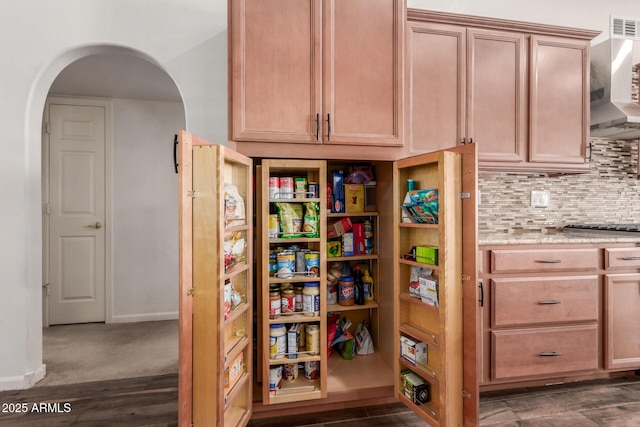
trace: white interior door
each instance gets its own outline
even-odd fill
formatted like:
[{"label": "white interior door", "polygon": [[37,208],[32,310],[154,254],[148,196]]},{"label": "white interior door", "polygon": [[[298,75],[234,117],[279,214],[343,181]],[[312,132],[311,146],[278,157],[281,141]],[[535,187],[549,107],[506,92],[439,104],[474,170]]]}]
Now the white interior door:
[{"label": "white interior door", "polygon": [[49,325],[60,324],[98,322],[105,322],[105,236],[107,224],[105,224],[105,147],[106,131],[105,108],[98,106],[84,106],[49,104],[49,203],[48,207],[49,223]]}]

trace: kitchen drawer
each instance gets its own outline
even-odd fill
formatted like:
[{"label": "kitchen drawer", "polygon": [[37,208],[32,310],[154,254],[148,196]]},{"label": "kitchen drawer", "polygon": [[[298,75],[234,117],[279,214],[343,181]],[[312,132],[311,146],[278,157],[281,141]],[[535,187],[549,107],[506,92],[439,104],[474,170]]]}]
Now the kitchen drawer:
[{"label": "kitchen drawer", "polygon": [[598,249],[500,249],[491,251],[491,273],[544,272],[583,270],[596,270],[598,266]]},{"label": "kitchen drawer", "polygon": [[536,329],[526,329],[514,331],[495,331],[491,332],[492,350],[492,378],[496,380],[529,376],[548,376],[552,374],[560,374],[577,371],[594,370],[598,368],[598,333],[597,324],[592,325]]},{"label": "kitchen drawer", "polygon": [[599,305],[598,282],[597,276],[575,276],[495,279],[491,279],[491,319],[492,327],[517,326],[540,323],[584,321],[598,321]]},{"label": "kitchen drawer", "polygon": [[640,248],[610,248],[605,250],[605,269],[623,269],[627,268],[636,269],[640,268]]}]

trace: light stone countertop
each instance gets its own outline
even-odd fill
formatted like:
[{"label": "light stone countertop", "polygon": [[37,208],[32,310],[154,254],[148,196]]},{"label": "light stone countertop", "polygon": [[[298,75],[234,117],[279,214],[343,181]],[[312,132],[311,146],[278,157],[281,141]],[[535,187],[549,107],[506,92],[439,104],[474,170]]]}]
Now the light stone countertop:
[{"label": "light stone countertop", "polygon": [[554,233],[534,233],[534,232],[515,234],[489,234],[480,235],[478,244],[481,246],[529,244],[587,244],[610,243],[640,243],[640,235],[637,237],[621,235],[613,235],[575,231],[564,232],[560,231]]}]

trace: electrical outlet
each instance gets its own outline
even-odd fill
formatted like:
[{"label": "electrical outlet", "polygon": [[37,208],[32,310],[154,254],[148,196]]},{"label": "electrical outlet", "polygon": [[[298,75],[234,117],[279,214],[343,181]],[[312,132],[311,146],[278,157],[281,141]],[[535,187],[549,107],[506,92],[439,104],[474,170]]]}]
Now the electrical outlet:
[{"label": "electrical outlet", "polygon": [[548,207],[550,199],[550,195],[549,191],[531,191],[531,207]]}]

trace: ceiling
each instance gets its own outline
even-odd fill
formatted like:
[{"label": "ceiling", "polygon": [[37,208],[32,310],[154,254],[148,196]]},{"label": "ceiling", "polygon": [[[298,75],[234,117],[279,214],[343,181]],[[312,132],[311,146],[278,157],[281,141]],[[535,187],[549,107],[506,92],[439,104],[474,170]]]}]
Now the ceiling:
[{"label": "ceiling", "polygon": [[50,95],[84,96],[93,97],[137,99],[177,102],[182,102],[182,98],[175,83],[167,73],[154,64],[134,56],[119,54],[96,54],[79,59],[65,68],[54,81],[50,89]]}]

